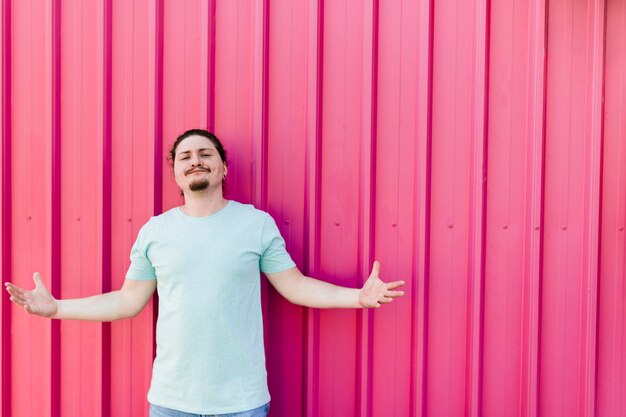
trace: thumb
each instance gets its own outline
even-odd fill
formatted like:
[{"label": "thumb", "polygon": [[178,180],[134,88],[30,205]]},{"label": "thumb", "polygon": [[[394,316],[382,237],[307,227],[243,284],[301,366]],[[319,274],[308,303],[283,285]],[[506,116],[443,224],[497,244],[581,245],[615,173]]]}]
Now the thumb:
[{"label": "thumb", "polygon": [[378,276],[380,272],[380,264],[378,261],[374,261],[371,275],[374,276]]},{"label": "thumb", "polygon": [[33,275],[33,280],[37,289],[43,287],[45,288],[45,286],[39,273],[40,272],[35,272]]}]

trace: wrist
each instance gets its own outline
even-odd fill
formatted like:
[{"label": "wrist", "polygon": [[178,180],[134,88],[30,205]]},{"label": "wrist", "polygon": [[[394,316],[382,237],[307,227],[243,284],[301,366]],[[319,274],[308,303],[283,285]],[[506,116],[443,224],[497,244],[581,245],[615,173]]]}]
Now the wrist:
[{"label": "wrist", "polygon": [[361,293],[362,289],[355,289],[355,301],[353,307],[359,309],[364,308],[360,301],[361,297]]},{"label": "wrist", "polygon": [[58,300],[54,299],[54,303],[56,307],[56,312],[52,315],[49,317],[52,319],[61,319],[61,300]]}]

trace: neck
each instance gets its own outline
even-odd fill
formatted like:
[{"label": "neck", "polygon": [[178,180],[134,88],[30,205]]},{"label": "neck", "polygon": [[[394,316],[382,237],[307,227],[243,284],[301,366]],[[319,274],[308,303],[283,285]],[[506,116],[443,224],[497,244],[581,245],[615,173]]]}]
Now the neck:
[{"label": "neck", "polygon": [[210,188],[200,192],[185,191],[184,196],[185,203],[180,207],[184,214],[194,217],[202,217],[209,216],[221,210],[227,204],[227,200],[223,196],[221,187],[217,189]]}]

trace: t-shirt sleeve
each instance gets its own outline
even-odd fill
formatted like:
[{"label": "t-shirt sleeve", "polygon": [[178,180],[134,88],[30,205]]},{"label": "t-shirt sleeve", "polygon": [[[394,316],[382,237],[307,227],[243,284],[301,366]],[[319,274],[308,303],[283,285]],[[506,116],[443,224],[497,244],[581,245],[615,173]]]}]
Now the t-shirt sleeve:
[{"label": "t-shirt sleeve", "polygon": [[156,279],[155,271],[153,266],[147,255],[147,249],[145,242],[146,227],[144,226],[140,231],[130,253],[130,258],[131,262],[126,277],[127,279],[140,280],[151,280]]},{"label": "t-shirt sleeve", "polygon": [[262,237],[261,241],[262,247],[262,254],[260,260],[260,270],[264,273],[274,273],[281,272],[296,266],[286,250],[285,242],[281,235],[275,222],[271,216],[267,214],[262,231]]}]

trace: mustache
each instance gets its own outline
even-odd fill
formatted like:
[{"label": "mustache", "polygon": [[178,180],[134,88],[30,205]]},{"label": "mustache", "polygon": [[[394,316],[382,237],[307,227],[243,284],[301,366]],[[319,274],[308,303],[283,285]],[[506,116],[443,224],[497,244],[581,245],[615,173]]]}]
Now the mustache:
[{"label": "mustache", "polygon": [[210,169],[202,167],[194,167],[185,171],[185,175],[192,174],[190,173],[197,172],[205,172],[210,173],[211,171]]}]

